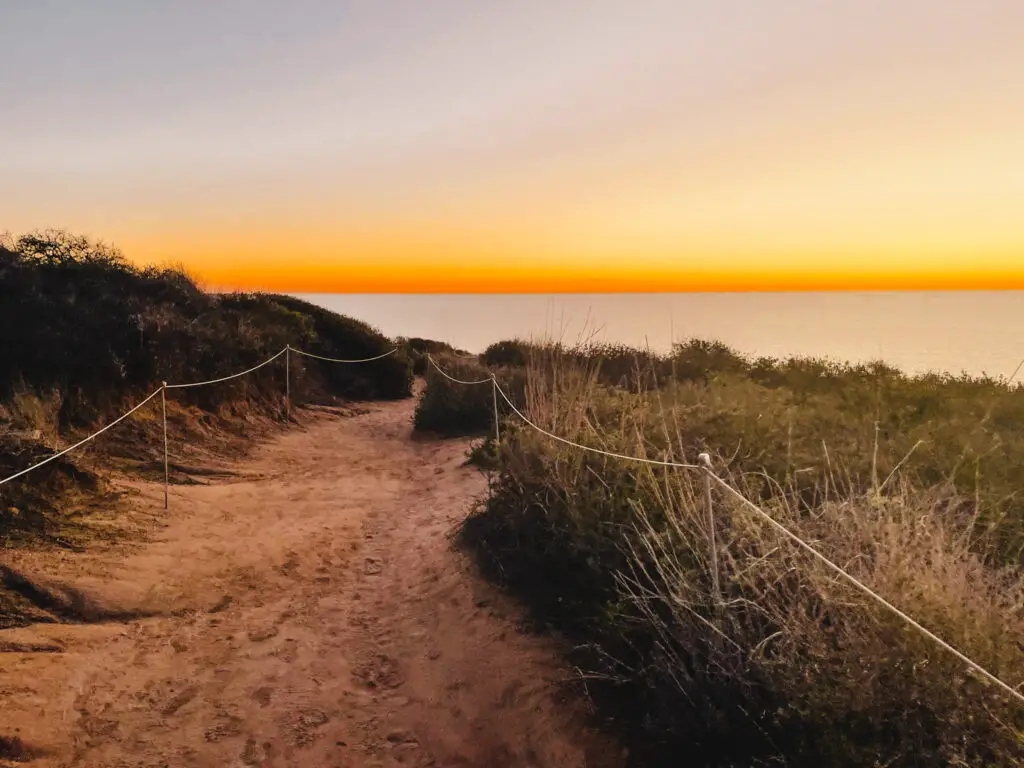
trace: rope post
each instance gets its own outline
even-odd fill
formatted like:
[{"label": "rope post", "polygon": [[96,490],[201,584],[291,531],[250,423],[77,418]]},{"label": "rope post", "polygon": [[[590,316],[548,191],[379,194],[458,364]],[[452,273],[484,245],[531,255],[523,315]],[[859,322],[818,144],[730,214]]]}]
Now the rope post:
[{"label": "rope post", "polygon": [[709,453],[700,453],[698,457],[699,461],[703,466],[704,496],[706,511],[710,555],[713,596],[716,610],[721,606],[722,602],[719,574],[714,514],[711,491],[711,479],[712,467]]},{"label": "rope post", "polygon": [[498,410],[498,396],[496,380],[492,373],[491,379],[494,415],[495,432],[496,448],[498,443],[500,443],[500,434]]},{"label": "rope post", "polygon": [[290,344],[285,347],[286,373],[286,414],[290,420],[291,410],[290,381]]},{"label": "rope post", "polygon": [[169,507],[169,468],[168,443],[166,405],[166,396],[167,382],[162,382],[161,394],[162,412],[164,447],[165,490],[164,497],[164,508],[166,511]]}]

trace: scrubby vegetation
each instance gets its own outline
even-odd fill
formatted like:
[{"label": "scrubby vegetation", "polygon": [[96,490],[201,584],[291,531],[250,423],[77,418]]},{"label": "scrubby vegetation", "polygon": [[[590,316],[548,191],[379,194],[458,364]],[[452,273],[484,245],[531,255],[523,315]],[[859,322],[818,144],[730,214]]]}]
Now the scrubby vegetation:
[{"label": "scrubby vegetation", "polygon": [[[592,380],[618,397],[637,394],[636,407],[649,414],[644,434],[663,431],[657,423],[670,400],[670,413],[696,446],[727,455],[729,468],[746,473],[761,473],[761,479],[747,478],[757,499],[771,496],[773,482],[782,482],[811,505],[833,493],[864,493],[881,484],[897,469],[925,488],[947,482],[972,503],[977,540],[1002,562],[1020,563],[1024,545],[1024,499],[1018,491],[1017,468],[1024,453],[1024,389],[1000,380],[943,374],[910,376],[880,362],[856,365],[813,359],[746,359],[721,343],[695,340],[677,344],[669,356],[607,344],[567,349],[507,341],[491,346],[480,359],[529,360],[536,374],[550,379],[560,368],[585,369]],[[491,427],[491,400],[438,381],[438,389],[451,388],[433,401],[433,419],[442,422],[445,408],[452,408],[452,420],[475,425],[480,434]],[[463,378],[487,377],[489,371],[481,364]],[[504,363],[504,368],[526,372],[526,364]],[[829,467],[830,457],[843,468]]]},{"label": "scrubby vegetation", "polygon": [[[394,344],[370,326],[290,297],[260,294],[208,294],[181,268],[134,267],[113,247],[61,231],[46,231],[0,241],[0,476],[4,477],[37,461],[117,416],[166,381],[174,383],[213,379],[253,367],[288,344],[327,357],[364,358],[387,352]],[[79,462],[87,452],[76,452],[0,489],[0,546],[45,530],[56,537],[61,521],[52,499],[102,484]],[[409,358],[401,352],[371,363],[342,367],[291,354],[292,392],[295,400],[399,398],[411,395],[412,375]],[[284,417],[285,363],[283,358],[251,375],[204,388],[173,390],[171,407],[191,420],[219,419],[241,425],[253,416]],[[148,449],[128,445],[147,429],[156,429],[153,414],[148,410],[111,431],[89,448],[129,456]]]},{"label": "scrubby vegetation", "polygon": [[480,360],[486,367],[507,366],[522,367],[526,365],[529,347],[528,343],[516,340],[505,340],[489,345],[481,356]]},{"label": "scrubby vegetation", "polygon": [[494,395],[489,380],[493,373],[502,389],[517,405],[523,402],[526,376],[524,369],[506,368],[488,369],[478,362],[448,354],[433,357],[449,376],[475,384],[462,384],[451,381],[430,365],[425,373],[426,385],[414,415],[414,425],[417,430],[439,434],[447,437],[484,434],[492,431],[494,423]]},{"label": "scrubby vegetation", "polygon": [[633,391],[656,388],[675,381],[707,381],[709,377],[753,371],[765,366],[774,370],[778,361],[762,359],[752,364],[720,342],[693,339],[676,345],[670,355],[664,355],[619,344],[591,342],[574,347],[534,343],[521,340],[505,340],[490,345],[481,356],[481,362],[487,366],[504,366],[525,367],[529,361],[548,359],[554,354],[560,362],[588,367],[600,383]]},{"label": "scrubby vegetation", "polygon": [[464,358],[473,357],[464,350],[458,349],[445,342],[416,337],[408,338],[403,337],[395,340],[412,362],[414,375],[425,376],[428,368],[428,355],[452,355]]},{"label": "scrubby vegetation", "polygon": [[[487,573],[523,598],[540,626],[564,633],[590,693],[629,741],[637,765],[677,765],[682,754],[695,765],[890,766],[1011,766],[1024,761],[1024,708],[796,547],[716,485],[713,490],[722,600],[714,599],[701,473],[609,459],[552,441],[508,417],[503,422],[489,497],[466,522],[459,536]],[[745,360],[722,345],[690,341],[663,357],[642,354],[629,365],[624,351],[524,347],[525,405],[537,425],[576,442],[624,454],[685,462],[708,450],[719,474],[831,559],[1012,685],[1024,682],[1024,584],[1018,563],[1024,528],[1014,472],[1024,453],[1024,392],[1001,381],[944,376],[908,377],[885,365],[850,366],[811,360]],[[490,398],[460,400],[448,393],[430,400],[435,421],[449,408],[465,423],[484,427]],[[454,386],[430,379],[421,409],[434,388]]]}]

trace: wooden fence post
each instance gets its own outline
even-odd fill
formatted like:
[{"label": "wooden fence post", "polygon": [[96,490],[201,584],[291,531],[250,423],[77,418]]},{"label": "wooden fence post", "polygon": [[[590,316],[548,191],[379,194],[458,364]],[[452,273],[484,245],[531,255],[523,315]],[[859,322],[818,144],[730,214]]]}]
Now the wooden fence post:
[{"label": "wooden fence post", "polygon": [[698,456],[700,463],[704,465],[703,477],[704,483],[704,497],[709,541],[710,561],[713,595],[716,610],[722,605],[721,587],[720,586],[714,514],[711,491],[711,479],[712,467],[709,453],[702,453]]},{"label": "wooden fence post", "polygon": [[162,382],[161,394],[163,427],[164,449],[165,486],[164,503],[164,507],[166,511],[169,507],[169,468],[168,443],[166,405],[166,396],[167,382]]}]

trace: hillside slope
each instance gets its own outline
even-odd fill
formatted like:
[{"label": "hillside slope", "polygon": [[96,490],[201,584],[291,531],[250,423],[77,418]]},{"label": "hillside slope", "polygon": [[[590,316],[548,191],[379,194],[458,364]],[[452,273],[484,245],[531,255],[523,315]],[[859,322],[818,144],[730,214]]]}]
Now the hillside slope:
[{"label": "hillside slope", "polygon": [[[181,269],[135,267],[112,247],[60,231],[48,231],[0,241],[0,447],[0,480],[80,439],[121,414],[166,382],[181,383],[214,379],[250,368],[290,345],[322,356],[352,359],[375,357],[395,348],[393,342],[370,326],[291,297],[261,294],[213,294],[205,292]],[[105,468],[129,465],[142,475],[162,473],[162,438],[158,400],[90,445],[0,488],[0,547],[42,540],[74,546],[77,524],[109,489],[95,470],[97,456]],[[210,386],[170,391],[168,407],[172,439],[191,450],[228,448],[224,437],[264,430],[285,419],[285,361],[282,357],[251,375]],[[290,355],[292,399],[324,403],[344,399],[397,399],[411,395],[411,361],[400,351],[369,363],[342,365]]]}]

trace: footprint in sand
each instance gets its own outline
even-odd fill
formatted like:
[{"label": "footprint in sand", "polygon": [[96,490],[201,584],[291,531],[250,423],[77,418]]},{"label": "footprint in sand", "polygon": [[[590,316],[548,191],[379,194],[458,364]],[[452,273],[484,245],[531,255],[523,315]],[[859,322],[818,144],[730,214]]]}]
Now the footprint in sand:
[{"label": "footprint in sand", "polygon": [[264,685],[252,692],[252,699],[257,702],[260,706],[262,708],[269,706],[273,693],[273,689]]},{"label": "footprint in sand", "polygon": [[167,704],[162,708],[161,713],[165,716],[169,716],[174,714],[180,709],[194,699],[199,690],[197,686],[189,686],[173,696]]}]

